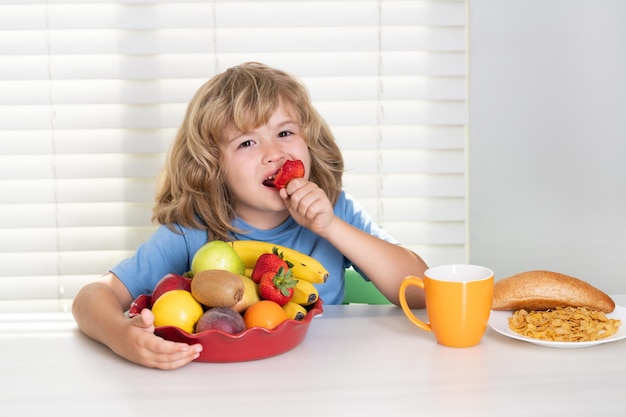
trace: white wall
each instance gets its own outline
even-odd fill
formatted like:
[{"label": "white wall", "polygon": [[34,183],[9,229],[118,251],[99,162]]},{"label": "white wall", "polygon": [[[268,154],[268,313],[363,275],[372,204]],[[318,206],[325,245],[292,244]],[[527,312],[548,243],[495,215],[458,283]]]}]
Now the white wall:
[{"label": "white wall", "polygon": [[582,278],[610,293],[626,293],[626,118],[626,0],[470,0],[470,36],[469,209],[469,262],[492,266],[498,279],[517,272],[534,269],[550,269]]}]

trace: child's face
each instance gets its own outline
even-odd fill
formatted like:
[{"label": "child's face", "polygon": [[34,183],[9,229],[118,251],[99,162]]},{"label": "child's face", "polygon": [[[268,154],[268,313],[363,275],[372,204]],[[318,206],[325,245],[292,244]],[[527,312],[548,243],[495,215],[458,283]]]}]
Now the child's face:
[{"label": "child's face", "polygon": [[306,143],[295,120],[291,115],[288,107],[281,102],[267,123],[249,132],[241,132],[234,129],[227,129],[225,133],[226,140],[222,147],[224,158],[223,168],[226,174],[226,181],[238,199],[237,206],[238,215],[246,222],[258,228],[265,229],[277,226],[289,216],[277,189],[270,185],[266,180],[273,178],[286,160],[302,160],[305,167],[305,178],[309,178],[310,164],[310,154]]}]

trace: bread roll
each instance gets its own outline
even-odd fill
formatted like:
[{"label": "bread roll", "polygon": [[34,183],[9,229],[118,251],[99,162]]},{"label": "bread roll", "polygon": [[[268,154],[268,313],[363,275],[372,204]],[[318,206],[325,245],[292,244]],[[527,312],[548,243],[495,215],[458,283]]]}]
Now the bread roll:
[{"label": "bread roll", "polygon": [[615,309],[615,303],[608,295],[582,280],[564,274],[547,271],[539,270],[524,272],[496,281],[494,285],[492,310],[545,310],[560,307],[584,307],[609,313]]}]

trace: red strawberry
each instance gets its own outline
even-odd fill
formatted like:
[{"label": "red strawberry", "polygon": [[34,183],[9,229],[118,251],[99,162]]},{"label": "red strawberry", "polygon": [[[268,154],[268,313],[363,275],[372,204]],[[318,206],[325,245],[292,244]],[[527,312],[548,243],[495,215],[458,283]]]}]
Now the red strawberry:
[{"label": "red strawberry", "polygon": [[277,246],[272,248],[272,253],[265,253],[259,256],[255,264],[251,277],[254,282],[258,284],[263,275],[268,272],[277,273],[281,267],[286,271],[292,267],[293,265],[283,259],[283,255],[281,251],[279,254]]},{"label": "red strawberry", "polygon": [[301,160],[287,160],[283,165],[276,175],[274,181],[274,186],[278,189],[284,188],[291,179],[298,178],[303,178],[305,173],[304,165]]},{"label": "red strawberry", "polygon": [[296,285],[298,281],[293,278],[289,269],[285,274],[285,270],[281,267],[277,273],[269,272],[265,273],[261,278],[259,285],[259,291],[261,299],[273,301],[282,306],[289,302],[293,296]]}]

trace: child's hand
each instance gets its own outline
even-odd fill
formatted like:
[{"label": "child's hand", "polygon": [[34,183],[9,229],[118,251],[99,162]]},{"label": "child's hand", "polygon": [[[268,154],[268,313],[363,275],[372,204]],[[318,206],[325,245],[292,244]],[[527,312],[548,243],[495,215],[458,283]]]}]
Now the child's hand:
[{"label": "child's hand", "polygon": [[318,185],[303,178],[295,178],[290,181],[285,188],[280,190],[280,195],[294,220],[299,224],[309,229],[320,236],[324,236],[324,232],[328,229],[335,217],[332,205],[328,197],[325,193]]},{"label": "child's hand", "polygon": [[201,345],[189,345],[182,343],[168,341],[154,334],[154,316],[150,310],[144,309],[140,314],[128,320],[128,324],[124,332],[120,338],[122,343],[116,343],[114,350],[120,355],[136,363],[149,367],[163,369],[175,369],[183,366],[197,358],[202,349]]}]

